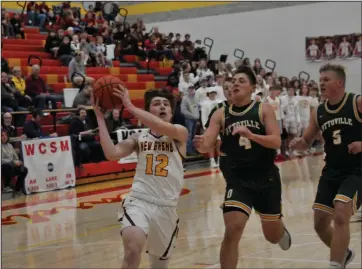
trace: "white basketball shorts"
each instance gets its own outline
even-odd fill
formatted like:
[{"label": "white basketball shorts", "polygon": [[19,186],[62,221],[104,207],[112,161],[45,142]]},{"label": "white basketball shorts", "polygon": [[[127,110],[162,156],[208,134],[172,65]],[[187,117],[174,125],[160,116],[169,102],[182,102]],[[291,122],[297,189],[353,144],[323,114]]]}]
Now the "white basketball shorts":
[{"label": "white basketball shorts", "polygon": [[298,126],[295,119],[293,118],[288,118],[284,120],[285,128],[288,134],[292,134],[294,135],[298,134]]},{"label": "white basketball shorts", "polygon": [[147,253],[160,257],[160,259],[165,260],[170,257],[175,246],[177,235],[179,228],[178,226],[179,220],[177,212],[177,207],[172,206],[161,206],[132,197],[128,197],[122,202],[118,220],[121,225],[121,235],[123,229],[127,227],[134,226],[141,228],[143,230],[147,237],[146,247]]}]

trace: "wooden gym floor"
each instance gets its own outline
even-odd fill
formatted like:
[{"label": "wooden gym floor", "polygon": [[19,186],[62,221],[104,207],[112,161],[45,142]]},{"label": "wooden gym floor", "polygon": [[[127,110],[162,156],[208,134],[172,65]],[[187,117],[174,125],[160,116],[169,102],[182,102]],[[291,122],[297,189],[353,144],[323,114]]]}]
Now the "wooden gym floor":
[{"label": "wooden gym floor", "polygon": [[[75,189],[44,193],[3,201],[2,208],[2,268],[120,268],[123,254],[123,249],[117,221],[117,213],[120,201],[126,194],[133,179],[124,179],[76,187]],[[313,227],[313,213],[311,208],[315,195],[319,174],[324,163],[322,155],[284,162],[280,166],[283,184],[283,194],[284,220],[292,236],[293,245],[289,251],[282,251],[277,245],[273,245],[264,240],[261,230],[259,217],[253,213],[240,243],[240,251],[239,268],[328,268],[329,251],[316,236]],[[219,268],[219,251],[224,229],[221,209],[219,207],[223,199],[225,183],[221,174],[216,171],[210,173],[209,169],[189,170],[179,205],[180,229],[177,246],[170,264],[170,268]],[[357,254],[355,259],[348,268],[361,268],[361,222],[351,223],[351,246]],[[148,264],[147,256],[145,255],[140,267],[147,268]]]}]

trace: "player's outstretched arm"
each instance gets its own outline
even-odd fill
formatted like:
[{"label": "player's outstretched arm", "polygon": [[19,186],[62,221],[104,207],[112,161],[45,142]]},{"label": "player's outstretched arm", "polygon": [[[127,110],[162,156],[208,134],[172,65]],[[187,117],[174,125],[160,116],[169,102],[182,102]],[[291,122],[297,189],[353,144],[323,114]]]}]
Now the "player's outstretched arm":
[{"label": "player's outstretched arm", "polygon": [[193,142],[194,145],[198,152],[203,153],[210,152],[210,151],[215,145],[217,137],[219,134],[221,130],[222,126],[222,118],[223,108],[219,108],[215,113],[214,112],[210,120],[209,125],[203,135],[195,135]]},{"label": "player's outstretched arm", "polygon": [[105,121],[104,115],[101,111],[101,109],[98,104],[100,100],[94,100],[93,94],[91,98],[92,99],[92,103],[94,111],[95,112],[98,124],[100,140],[101,146],[107,160],[118,160],[132,154],[133,151],[137,150],[137,143],[133,137],[127,139],[121,142],[116,145],[114,145],[107,128]]},{"label": "player's outstretched arm", "polygon": [[140,120],[145,125],[149,128],[162,135],[164,135],[176,140],[182,143],[186,143],[188,138],[188,131],[184,126],[167,122],[155,116],[148,112],[133,105],[129,97],[128,90],[124,87],[120,85],[119,88],[115,89],[113,94],[117,97],[122,99],[123,104],[126,109],[133,115]]},{"label": "player's outstretched arm", "polygon": [[317,124],[317,109],[312,108],[312,113],[311,113],[309,125],[302,137],[299,137],[295,138],[290,142],[289,147],[292,149],[303,151],[307,150],[312,144],[319,134],[320,130]]},{"label": "player's outstretched arm", "polygon": [[[252,133],[250,130],[245,130],[245,134],[242,132],[238,134],[261,145],[264,147],[274,149],[279,149],[281,146],[281,139],[279,126],[274,112],[270,104],[262,103],[262,120],[264,123],[266,130],[266,135],[260,135]],[[248,127],[243,126],[243,130]]]}]

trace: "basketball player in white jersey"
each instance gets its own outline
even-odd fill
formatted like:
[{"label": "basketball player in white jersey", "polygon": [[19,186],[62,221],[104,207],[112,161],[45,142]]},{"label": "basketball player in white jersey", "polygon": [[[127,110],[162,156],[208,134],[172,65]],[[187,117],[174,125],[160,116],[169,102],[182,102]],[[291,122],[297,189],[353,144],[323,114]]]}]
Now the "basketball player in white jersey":
[{"label": "basketball player in white jersey", "polygon": [[313,39],[312,38],[311,43],[308,47],[306,53],[307,58],[311,58],[314,59],[318,58],[319,54],[319,47],[315,44],[315,40]]},{"label": "basketball player in white jersey", "polygon": [[354,52],[354,56],[361,57],[362,55],[362,35],[358,37],[358,41],[356,42]]},{"label": "basketball player in white jersey", "polygon": [[338,51],[338,55],[344,58],[350,56],[350,52],[353,50],[351,44],[347,41],[347,37],[343,37],[342,40],[344,40],[340,43]]},{"label": "basketball player in white jersey", "polygon": [[138,160],[133,184],[129,196],[123,201],[119,217],[124,248],[124,256],[122,268],[139,268],[141,260],[141,255],[145,246],[148,254],[151,268],[167,268],[170,256],[173,250],[178,230],[178,216],[176,211],[179,197],[184,183],[183,157],[186,153],[186,146],[188,135],[187,129],[180,125],[170,123],[173,113],[173,97],[170,93],[158,90],[150,90],[145,93],[145,105],[146,111],[136,107],[132,103],[127,89],[120,85],[114,91],[114,98],[120,98],[128,111],[151,130],[136,134],[114,146],[108,133],[103,114],[98,106],[98,100],[92,100],[99,127],[100,139],[104,153],[108,160],[118,160],[127,156],[134,152],[138,153]]},{"label": "basketball player in white jersey", "polygon": [[334,56],[335,51],[335,47],[330,38],[328,38],[327,37],[326,42],[323,49],[322,54],[324,54],[326,58],[333,58]]}]

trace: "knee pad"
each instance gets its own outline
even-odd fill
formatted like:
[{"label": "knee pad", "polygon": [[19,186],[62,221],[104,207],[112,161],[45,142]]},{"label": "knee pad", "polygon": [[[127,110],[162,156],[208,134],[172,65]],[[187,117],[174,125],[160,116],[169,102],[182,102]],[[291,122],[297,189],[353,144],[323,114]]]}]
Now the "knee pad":
[{"label": "knee pad", "polygon": [[160,257],[150,254],[148,254],[149,258],[150,266],[151,269],[164,269],[168,268],[169,260],[170,259],[164,260],[163,261]]}]

